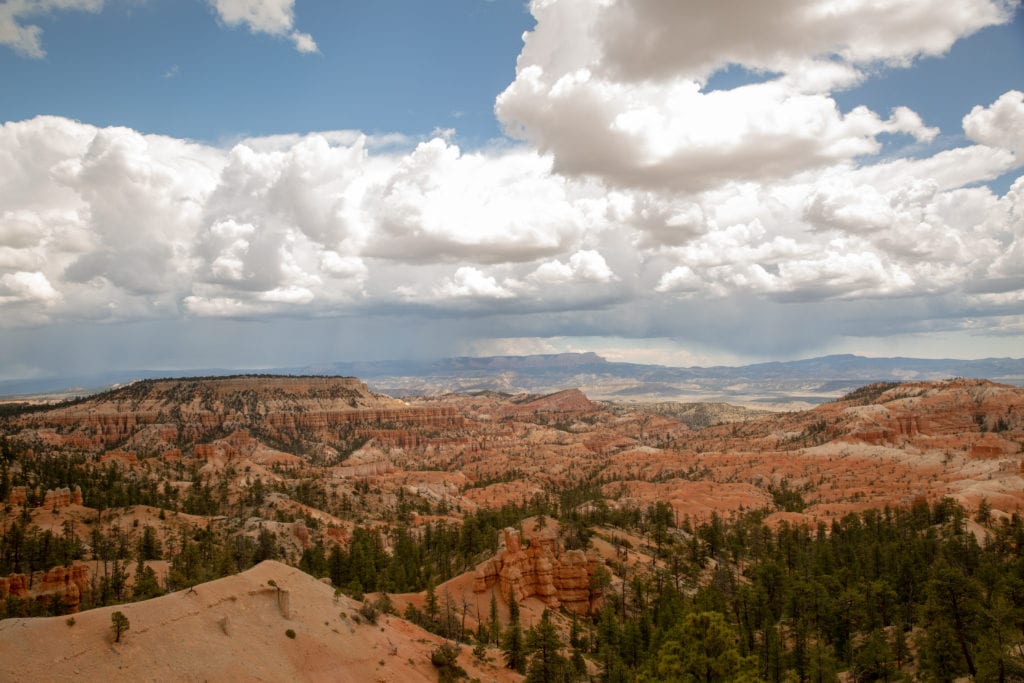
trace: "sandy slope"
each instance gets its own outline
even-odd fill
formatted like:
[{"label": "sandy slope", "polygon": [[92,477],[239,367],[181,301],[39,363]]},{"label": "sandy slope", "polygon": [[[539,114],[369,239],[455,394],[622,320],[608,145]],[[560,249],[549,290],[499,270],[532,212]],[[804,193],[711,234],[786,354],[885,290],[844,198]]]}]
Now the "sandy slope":
[{"label": "sandy slope", "polygon": [[[376,626],[356,622],[357,603],[344,597],[336,598],[330,587],[291,567],[269,560],[246,572],[149,601],[92,610],[74,615],[75,624],[69,627],[66,617],[0,620],[0,680],[170,681],[175,680],[398,682],[438,680],[436,672],[429,660],[431,650],[442,640],[396,617],[382,617]],[[507,670],[475,660],[466,646],[459,661],[471,676],[484,680],[519,680]],[[112,643],[111,612],[121,610],[131,622],[120,643]],[[288,629],[295,630],[294,640],[285,636]]]}]

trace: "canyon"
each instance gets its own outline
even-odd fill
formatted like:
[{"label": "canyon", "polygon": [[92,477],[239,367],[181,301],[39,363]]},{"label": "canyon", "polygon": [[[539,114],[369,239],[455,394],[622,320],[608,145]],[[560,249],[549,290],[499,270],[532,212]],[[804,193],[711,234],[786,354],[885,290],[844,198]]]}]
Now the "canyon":
[{"label": "canyon", "polygon": [[[678,543],[692,543],[694,526],[753,514],[769,528],[827,525],[859,512],[949,501],[994,522],[1018,517],[1024,500],[1024,389],[978,379],[871,384],[805,411],[774,412],[666,403],[622,404],[593,401],[577,388],[542,395],[491,391],[396,398],[373,392],[358,378],[246,376],[148,380],[56,406],[36,406],[3,418],[3,530],[39,538],[74,539],[67,564],[24,568],[0,576],[0,601],[21,612],[89,615],[117,570],[127,575],[125,593],[146,576],[103,556],[97,540],[133,549],[146,542],[180,553],[202,537],[255,549],[269,543],[275,558],[289,566],[312,566],[317,553],[350,552],[365,533],[375,534],[384,555],[399,553],[400,531],[419,542],[471,522],[522,509],[509,525],[488,528],[456,566],[449,560],[435,589],[451,605],[460,605],[463,628],[482,629],[491,602],[507,622],[510,599],[520,603],[525,626],[537,624],[545,610],[559,612],[564,635],[569,618],[597,618],[611,595],[624,594],[629,572],[657,572],[667,560],[658,550],[664,539],[601,524],[583,535],[577,525],[615,515],[640,519],[663,513]],[[427,608],[423,590],[391,595],[398,611],[412,609],[406,620],[390,617],[388,635],[417,633],[416,611]],[[176,561],[146,559],[144,566],[173,592],[164,601],[195,588],[179,576]],[[220,602],[213,601],[188,619],[220,619]],[[227,609],[231,630],[250,632],[243,615]],[[10,620],[0,621],[0,650],[11,631]],[[25,662],[7,665],[9,674],[30,670]],[[336,594],[360,595],[358,587],[338,586]],[[983,540],[991,531],[972,521],[972,530]],[[422,659],[428,656],[423,646],[402,645]],[[243,602],[259,592],[228,590]],[[501,680],[507,671],[486,670],[487,677]]]}]

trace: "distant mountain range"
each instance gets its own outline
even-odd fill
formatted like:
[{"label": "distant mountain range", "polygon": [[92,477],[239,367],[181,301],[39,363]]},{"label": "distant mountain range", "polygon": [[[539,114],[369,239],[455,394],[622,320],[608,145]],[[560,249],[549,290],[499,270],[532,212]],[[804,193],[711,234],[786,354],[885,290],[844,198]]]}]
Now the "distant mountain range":
[{"label": "distant mountain range", "polygon": [[[578,386],[592,399],[638,402],[684,401],[717,401],[784,408],[798,408],[835,398],[859,386],[876,381],[927,380],[955,377],[982,378],[1024,386],[1024,359],[994,358],[977,360],[897,358],[870,358],[853,355],[835,355],[795,361],[762,363],[741,366],[675,367],[609,361],[594,353],[566,353],[561,354],[518,356],[461,357],[432,360],[358,361],[289,368],[261,369],[257,372],[275,374],[356,376],[366,381],[372,390],[396,396],[481,391],[545,393]],[[86,393],[139,379],[192,375],[213,376],[245,372],[237,369],[199,369],[187,371],[123,371],[76,377],[0,381],[0,396],[51,393]]]},{"label": "distant mountain range", "polygon": [[424,361],[334,363],[327,366],[296,368],[297,373],[356,375],[367,381],[373,390],[394,395],[429,394],[486,390],[542,393],[579,386],[590,398],[631,402],[686,401],[714,401],[796,408],[831,400],[859,386],[876,381],[929,380],[957,377],[982,378],[1024,385],[1024,359],[1007,358],[975,360],[895,358],[870,358],[852,355],[835,355],[796,361],[761,363],[742,366],[676,367],[608,361],[595,353],[567,353],[563,354],[521,356],[463,357]]}]

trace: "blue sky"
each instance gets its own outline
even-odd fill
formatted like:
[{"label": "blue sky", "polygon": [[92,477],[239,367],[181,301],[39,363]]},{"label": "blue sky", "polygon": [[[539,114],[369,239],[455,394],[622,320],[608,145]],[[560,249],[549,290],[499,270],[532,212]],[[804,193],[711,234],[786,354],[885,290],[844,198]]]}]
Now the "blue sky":
[{"label": "blue sky", "polygon": [[241,136],[351,128],[371,133],[404,133],[425,138],[435,128],[457,127],[460,137],[478,145],[503,134],[493,112],[493,99],[513,78],[522,33],[534,24],[527,8],[519,1],[449,0],[436,3],[383,0],[376,2],[298,2],[294,23],[315,31],[320,52],[306,55],[293,50],[286,39],[225,26],[209,5],[199,0],[137,2],[110,0],[101,12],[55,12],[33,19],[43,30],[44,59],[26,59],[10,49],[0,51],[0,71],[6,91],[19,93],[3,102],[3,120],[20,120],[40,113],[57,114],[99,125],[125,125],[141,131],[216,142]]},{"label": "blue sky", "polygon": [[688,365],[786,359],[833,352],[936,357],[1021,356],[1024,326],[1024,19],[1018,1],[973,0],[836,3],[784,0],[772,3],[551,0],[481,0],[341,2],[295,0],[0,0],[0,324],[6,348],[0,378],[132,368],[267,367],[354,359],[595,350],[611,358]]}]

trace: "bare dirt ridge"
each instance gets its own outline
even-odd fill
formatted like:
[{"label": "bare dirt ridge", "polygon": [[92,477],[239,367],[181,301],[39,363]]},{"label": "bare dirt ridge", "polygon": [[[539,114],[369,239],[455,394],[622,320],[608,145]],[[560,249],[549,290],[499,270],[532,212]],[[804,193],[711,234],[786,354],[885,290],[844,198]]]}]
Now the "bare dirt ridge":
[{"label": "bare dirt ridge", "polygon": [[[268,560],[243,573],[147,601],[90,610],[75,615],[71,624],[66,617],[0,620],[0,680],[80,680],[143,681],[200,680],[276,681],[437,681],[437,674],[430,662],[430,652],[443,640],[395,616],[382,616],[377,626],[358,621],[358,602],[334,594],[333,589],[294,568]],[[466,646],[458,660],[471,676],[484,680],[512,680],[518,678],[472,657]],[[114,642],[111,614],[121,611],[130,623],[119,644]]]}]

